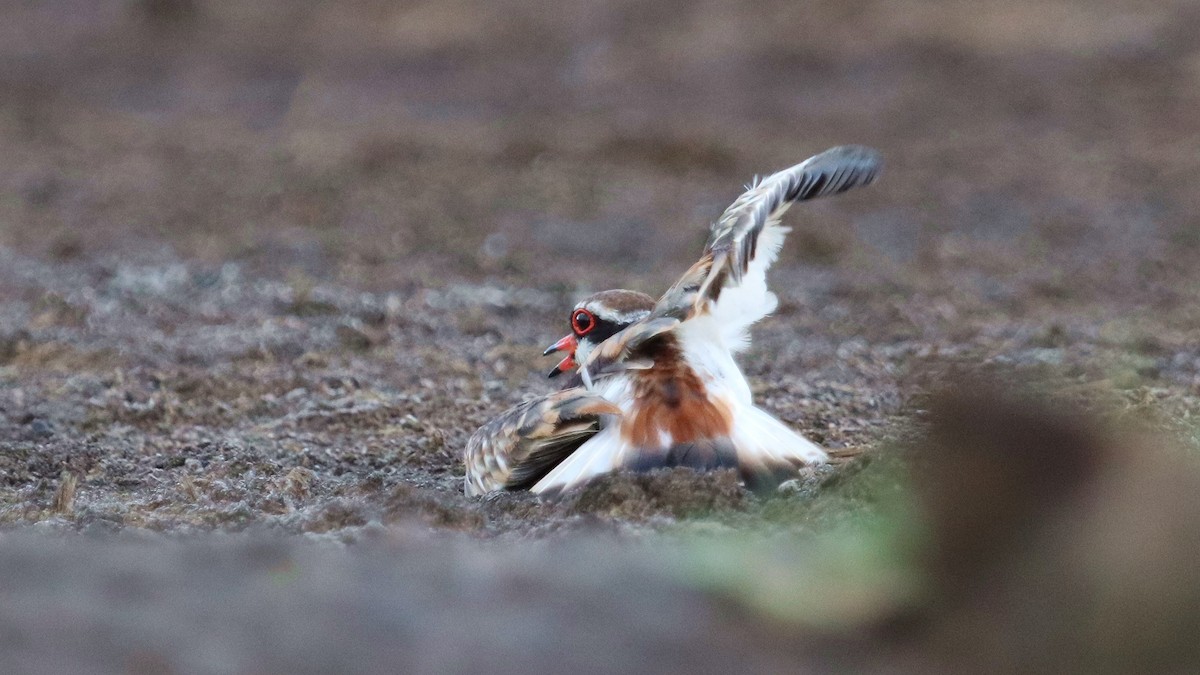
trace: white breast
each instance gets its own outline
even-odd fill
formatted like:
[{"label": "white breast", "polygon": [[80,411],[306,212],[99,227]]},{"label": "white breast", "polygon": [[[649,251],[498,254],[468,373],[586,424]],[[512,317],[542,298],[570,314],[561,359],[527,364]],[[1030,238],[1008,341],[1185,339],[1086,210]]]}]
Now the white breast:
[{"label": "white breast", "polygon": [[683,348],[684,358],[711,392],[739,403],[751,404],[751,391],[749,385],[734,359],[734,351],[729,343],[731,338],[740,338],[738,334],[733,334],[711,314],[683,322],[676,330]]}]

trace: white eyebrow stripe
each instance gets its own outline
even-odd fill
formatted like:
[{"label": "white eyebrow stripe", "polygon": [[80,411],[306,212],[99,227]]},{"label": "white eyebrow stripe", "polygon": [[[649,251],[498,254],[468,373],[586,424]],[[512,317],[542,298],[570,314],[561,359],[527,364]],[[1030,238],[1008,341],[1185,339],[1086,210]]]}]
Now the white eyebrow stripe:
[{"label": "white eyebrow stripe", "polygon": [[599,319],[601,319],[621,324],[629,324],[642,319],[646,317],[650,314],[650,310],[635,310],[626,312],[612,313],[610,314],[608,309],[588,305],[581,308],[586,309]]}]

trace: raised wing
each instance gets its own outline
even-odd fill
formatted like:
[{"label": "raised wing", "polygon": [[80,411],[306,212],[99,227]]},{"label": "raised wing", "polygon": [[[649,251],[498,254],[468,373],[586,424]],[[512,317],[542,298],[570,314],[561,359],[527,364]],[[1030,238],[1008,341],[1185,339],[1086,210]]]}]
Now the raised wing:
[{"label": "raised wing", "polygon": [[466,467],[465,492],[470,496],[497,490],[527,489],[599,430],[602,414],[620,414],[621,410],[610,402],[581,388],[570,388],[518,404],[479,428],[468,441],[464,457]]},{"label": "raised wing", "polygon": [[641,367],[644,347],[652,339],[671,329],[682,332],[688,350],[707,352],[718,372],[734,366],[722,355],[743,349],[748,343],[748,327],[774,310],[778,302],[766,285],[766,271],[776,258],[789,229],[778,222],[792,203],[840,193],[873,182],[882,168],[878,152],[863,146],[837,146],[752,185],[714,223],[703,255],[659,300],[650,315],[626,328],[594,349],[580,369],[584,384],[590,386],[589,379]]},{"label": "raised wing", "polygon": [[751,185],[713,224],[709,241],[702,256],[658,301],[652,316],[670,316],[684,321],[703,314],[712,314],[726,334],[733,338],[730,347],[737,348],[749,326],[775,309],[777,302],[766,286],[765,273],[776,258],[789,229],[780,225],[779,220],[792,203],[840,193],[872,183],[881,170],[881,160],[877,151],[861,146],[838,146]]}]

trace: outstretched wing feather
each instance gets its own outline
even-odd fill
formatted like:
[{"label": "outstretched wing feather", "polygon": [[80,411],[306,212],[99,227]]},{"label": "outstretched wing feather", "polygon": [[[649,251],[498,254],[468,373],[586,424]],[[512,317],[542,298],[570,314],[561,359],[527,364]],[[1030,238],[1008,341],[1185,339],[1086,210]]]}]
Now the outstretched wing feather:
[{"label": "outstretched wing feather", "polygon": [[841,193],[873,182],[879,173],[882,165],[878,152],[862,146],[838,146],[752,184],[722,215],[712,226],[710,237],[702,258],[658,301],[654,315],[687,319],[719,299],[723,289],[740,284],[761,252],[758,240],[764,229],[776,224],[792,203]]}]

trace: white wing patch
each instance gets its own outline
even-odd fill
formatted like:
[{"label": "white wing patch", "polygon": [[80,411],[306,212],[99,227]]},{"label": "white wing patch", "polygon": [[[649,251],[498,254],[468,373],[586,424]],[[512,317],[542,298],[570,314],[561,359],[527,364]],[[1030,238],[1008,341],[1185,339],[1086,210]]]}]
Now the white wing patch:
[{"label": "white wing patch", "polygon": [[734,352],[744,351],[749,345],[749,328],[755,323],[775,311],[778,305],[777,296],[767,288],[766,272],[778,257],[786,236],[790,228],[779,225],[779,217],[786,210],[786,206],[778,209],[759,236],[757,256],[750,263],[741,283],[725,289],[718,300],[711,305],[707,316],[698,318],[709,318],[715,323],[726,346]]}]

